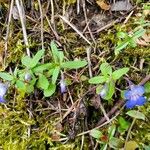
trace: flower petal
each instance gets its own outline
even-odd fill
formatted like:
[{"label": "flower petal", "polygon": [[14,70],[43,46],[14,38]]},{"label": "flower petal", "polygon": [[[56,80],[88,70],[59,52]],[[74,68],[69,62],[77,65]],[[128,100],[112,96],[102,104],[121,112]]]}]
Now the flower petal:
[{"label": "flower petal", "polygon": [[136,101],[134,100],[127,100],[125,105],[127,106],[125,107],[130,109],[136,106]]},{"label": "flower petal", "polygon": [[139,85],[131,87],[131,92],[136,95],[142,96],[144,94],[145,90],[143,86],[137,86]]},{"label": "flower petal", "polygon": [[131,93],[132,95],[131,90],[127,90],[124,92],[124,95],[125,99],[128,99],[128,101],[131,97]]},{"label": "flower petal", "polygon": [[7,85],[2,83],[0,83],[0,96],[3,97],[6,93],[7,89]]},{"label": "flower petal", "polygon": [[62,94],[66,92],[66,84],[64,80],[61,80],[60,83],[60,89]]},{"label": "flower petal", "polygon": [[146,100],[146,98],[142,96],[140,96],[136,101],[136,105],[141,106],[145,104]]},{"label": "flower petal", "polygon": [[0,96],[0,103],[5,103],[6,102],[4,98]]}]

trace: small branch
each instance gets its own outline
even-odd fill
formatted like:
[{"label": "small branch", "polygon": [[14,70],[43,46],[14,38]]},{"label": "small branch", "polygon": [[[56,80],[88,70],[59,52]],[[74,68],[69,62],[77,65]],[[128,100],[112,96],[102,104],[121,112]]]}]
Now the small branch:
[{"label": "small branch", "polygon": [[[123,100],[119,100],[115,105],[107,114],[108,117],[112,116],[116,111],[119,111],[117,110],[125,104],[125,101]],[[144,85],[146,82],[150,80],[150,74],[146,76],[138,85]],[[107,120],[106,119],[104,116],[103,118],[101,118],[99,122],[98,122],[96,126],[98,126]]]},{"label": "small branch", "polygon": [[19,0],[16,0],[17,10],[18,8],[19,15],[21,22],[23,33],[24,40],[26,47],[26,52],[28,56],[30,56],[30,52],[29,47],[27,35],[25,24],[25,20],[24,22],[25,18],[24,8],[22,2],[22,0],[20,4],[19,5]]},{"label": "small branch", "polygon": [[93,75],[92,75],[91,62],[90,58],[91,52],[91,48],[89,46],[87,49],[86,47],[87,59],[88,63],[89,75],[91,79]]},{"label": "small branch", "polygon": [[10,9],[9,14],[7,27],[6,32],[5,42],[4,49],[5,54],[4,59],[4,66],[6,64],[6,60],[8,45],[8,39],[9,35],[10,25],[12,17],[12,13],[14,2],[14,0],[12,0],[10,5]]},{"label": "small branch", "polygon": [[134,118],[130,127],[128,131],[127,136],[125,141],[124,150],[126,150],[127,144],[131,131],[136,120],[136,118]]},{"label": "small branch", "polygon": [[86,41],[89,45],[93,45],[92,44],[80,31],[72,24],[63,16],[59,15],[60,18],[66,23],[74,30]]},{"label": "small branch", "polygon": [[38,0],[40,12],[40,17],[41,15],[40,19],[41,17],[41,39],[42,45],[42,49],[44,49],[44,42],[43,29],[43,14],[41,2],[42,1]]}]

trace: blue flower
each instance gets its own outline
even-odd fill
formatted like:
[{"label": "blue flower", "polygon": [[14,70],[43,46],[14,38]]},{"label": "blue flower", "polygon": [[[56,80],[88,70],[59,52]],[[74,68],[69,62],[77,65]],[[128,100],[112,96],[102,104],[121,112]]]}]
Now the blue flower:
[{"label": "blue flower", "polygon": [[0,83],[0,103],[5,103],[6,102],[4,98],[4,96],[6,93],[8,86],[7,84]]},{"label": "blue flower", "polygon": [[145,91],[144,87],[142,86],[135,85],[131,85],[130,90],[126,90],[124,94],[124,96],[126,100],[126,107],[131,109],[132,108],[136,106],[141,106],[145,104],[146,100],[146,99],[143,95]]},{"label": "blue flower", "polygon": [[60,89],[62,94],[66,92],[66,84],[63,78],[62,80],[61,78],[60,83]]}]

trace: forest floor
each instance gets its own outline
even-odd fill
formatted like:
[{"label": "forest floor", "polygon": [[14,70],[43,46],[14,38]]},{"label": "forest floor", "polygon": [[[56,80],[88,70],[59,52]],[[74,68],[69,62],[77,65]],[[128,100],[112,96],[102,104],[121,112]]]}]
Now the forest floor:
[{"label": "forest floor", "polygon": [[108,150],[112,149],[121,150],[150,150],[150,46],[150,2],[142,0],[96,0],[39,0],[35,1],[13,0],[0,0],[0,149],[7,150],[96,150]]}]

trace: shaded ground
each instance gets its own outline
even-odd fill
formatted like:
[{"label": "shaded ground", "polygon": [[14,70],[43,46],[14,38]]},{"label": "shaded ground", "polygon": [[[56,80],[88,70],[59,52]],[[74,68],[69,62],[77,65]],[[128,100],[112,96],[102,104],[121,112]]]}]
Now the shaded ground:
[{"label": "shaded ground", "polygon": [[[67,85],[67,93],[61,94],[59,84],[61,76],[57,82],[56,92],[50,97],[45,98],[40,90],[35,89],[33,94],[29,94],[22,93],[14,87],[9,88],[6,98],[8,103],[4,104],[0,104],[0,148],[6,150],[13,150],[37,149],[41,150],[52,149],[96,149],[105,149],[105,144],[109,144],[106,149],[124,149],[124,144],[128,141],[127,150],[133,150],[137,148],[142,149],[146,149],[146,145],[150,150],[150,116],[149,93],[147,95],[147,103],[143,106],[134,109],[141,112],[146,116],[146,120],[136,120],[131,130],[129,129],[133,119],[125,114],[128,110],[124,108],[124,102],[119,92],[128,88],[128,79],[137,84],[145,84],[149,79],[150,58],[149,43],[148,39],[150,34],[149,30],[149,26],[145,26],[146,34],[148,38],[142,42],[137,41],[137,47],[132,47],[128,46],[124,49],[116,56],[114,52],[119,40],[117,33],[121,31],[132,34],[134,29],[145,24],[149,21],[150,13],[146,8],[146,12],[144,6],[149,3],[146,1],[141,2],[133,1],[132,4],[133,7],[122,11],[112,11],[110,7],[114,5],[112,1],[106,1],[103,3],[97,3],[93,0],[78,0],[77,2],[73,0],[54,0],[48,1],[42,0],[40,1],[23,1],[22,15],[27,33],[28,43],[24,42],[25,36],[17,9],[16,3],[13,4],[12,17],[10,17],[10,8],[12,2],[4,1],[0,1],[0,70],[10,72],[14,70],[16,66],[22,67],[20,64],[22,56],[26,54],[28,47],[32,56],[39,50],[43,48],[46,50],[43,62],[51,61],[52,57],[48,52],[50,49],[50,43],[53,39],[58,46],[64,53],[66,60],[82,59],[86,59],[90,65],[81,69],[67,70],[63,70]],[[99,65],[104,61],[109,62],[114,70],[125,67],[129,67],[131,69],[125,77],[117,81],[116,86],[116,92],[110,101],[104,100],[99,98],[95,91],[96,87],[88,83],[88,79],[99,74]],[[103,135],[100,139],[97,139],[90,134],[90,130],[98,126]],[[120,123],[124,121],[129,125],[123,132],[119,131]],[[110,144],[110,130],[114,131],[113,136],[115,140]],[[103,117],[105,111],[110,120],[105,117]],[[116,141],[120,138],[122,142]],[[123,121],[118,122],[122,117]]]}]

